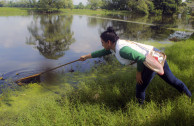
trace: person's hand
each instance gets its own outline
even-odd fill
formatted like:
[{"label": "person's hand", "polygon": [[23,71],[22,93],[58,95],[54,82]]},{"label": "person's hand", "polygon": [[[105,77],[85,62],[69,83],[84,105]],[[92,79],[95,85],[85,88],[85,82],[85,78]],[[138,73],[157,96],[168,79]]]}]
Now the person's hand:
[{"label": "person's hand", "polygon": [[80,57],[80,61],[84,61],[89,58],[92,58],[91,54],[87,54],[89,55],[84,55]]},{"label": "person's hand", "polygon": [[141,74],[142,73],[137,71],[136,75],[136,79],[137,83],[141,85],[142,83],[143,85],[143,83]]},{"label": "person's hand", "polygon": [[80,61],[84,61],[88,58],[85,57],[87,56],[85,55],[80,57]]}]

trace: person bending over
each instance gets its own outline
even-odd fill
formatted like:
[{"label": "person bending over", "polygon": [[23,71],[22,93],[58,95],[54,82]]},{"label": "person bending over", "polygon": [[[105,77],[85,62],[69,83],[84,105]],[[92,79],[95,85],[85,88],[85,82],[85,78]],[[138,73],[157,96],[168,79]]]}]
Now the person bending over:
[{"label": "person bending over", "polygon": [[[80,59],[81,61],[85,61],[86,59],[99,57],[104,56],[110,54],[114,54],[117,59],[121,64],[128,65],[135,61],[137,63],[136,82],[137,80],[136,89],[136,99],[137,97],[139,103],[142,105],[145,99],[145,91],[147,87],[151,81],[157,73],[153,71],[146,67],[143,63],[145,60],[147,53],[145,49],[140,47],[135,44],[127,42],[127,40],[125,40],[119,39],[118,35],[117,35],[112,27],[108,27],[106,31],[102,32],[100,36],[102,45],[105,48],[100,50],[92,52],[91,54],[81,56]],[[183,82],[174,76],[169,67],[167,61],[165,61],[163,69],[164,69],[164,73],[163,75],[159,75],[162,79],[182,93],[184,93],[189,97],[191,97],[191,93]],[[139,43],[142,46],[151,50],[152,49],[156,51],[160,51],[152,46]]]}]

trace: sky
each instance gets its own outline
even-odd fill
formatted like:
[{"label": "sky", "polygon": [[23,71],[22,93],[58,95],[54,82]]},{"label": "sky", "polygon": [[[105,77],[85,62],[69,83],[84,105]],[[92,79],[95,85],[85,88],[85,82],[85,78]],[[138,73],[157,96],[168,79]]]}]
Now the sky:
[{"label": "sky", "polygon": [[87,2],[87,1],[88,0],[73,0],[73,4],[76,5],[78,5],[81,1],[85,6]]}]

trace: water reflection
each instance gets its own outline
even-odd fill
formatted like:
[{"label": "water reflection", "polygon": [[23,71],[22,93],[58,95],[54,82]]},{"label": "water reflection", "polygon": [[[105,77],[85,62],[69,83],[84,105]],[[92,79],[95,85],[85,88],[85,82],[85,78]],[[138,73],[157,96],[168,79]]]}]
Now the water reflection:
[{"label": "water reflection", "polygon": [[[109,26],[113,26],[116,30],[120,37],[120,38],[125,39],[134,40],[139,42],[144,41],[154,41],[167,42],[170,36],[174,37],[176,32],[180,29],[192,29],[194,27],[194,23],[193,19],[184,19],[184,17],[179,18],[161,17],[151,17],[128,15],[109,15],[104,18],[75,15],[29,15],[31,16],[1,17],[0,18],[0,75],[3,74],[4,79],[11,78],[19,78],[37,73],[42,70],[42,66],[43,62],[53,63],[53,67],[58,66],[77,59],[81,56],[102,48],[100,41],[100,34]],[[76,66],[80,65],[78,69],[87,70],[92,66],[93,61],[98,59],[92,59],[88,61],[91,63],[83,62],[79,62],[65,67],[67,70],[71,68],[77,70]],[[115,19],[117,18],[123,20],[112,20],[111,18]],[[21,73],[17,76],[16,73]],[[170,28],[176,28],[174,29],[168,29]],[[0,83],[1,86],[1,80]]]},{"label": "water reflection", "polygon": [[34,18],[30,25],[28,27],[29,32],[31,33],[30,37],[27,38],[26,43],[27,44],[31,45],[35,45],[36,49],[40,52],[41,56],[42,54],[45,58],[50,59],[57,59],[64,56],[66,50],[67,51],[68,50],[70,45],[75,41],[74,36],[73,38],[74,33],[71,29],[72,19],[73,21],[73,16],[71,15],[66,16],[50,15],[40,15],[38,16],[34,16]]},{"label": "water reflection", "polygon": [[103,17],[107,17],[117,19],[127,20],[141,23],[145,23],[149,24],[162,26],[166,28],[177,28],[181,26],[187,26],[183,28],[185,29],[189,29],[190,27],[191,25],[193,28],[194,24],[192,24],[193,19],[188,16],[184,15],[178,16],[180,15],[174,16],[166,16],[168,15],[160,16],[147,16],[132,14],[127,14],[121,15],[117,14],[111,15],[113,14],[110,14]]},{"label": "water reflection", "polygon": [[95,27],[93,26],[97,25],[96,26],[100,24],[101,25],[99,29],[99,33],[101,33],[109,26],[113,26],[115,30],[122,39],[127,39],[137,41],[146,41],[151,40],[162,41],[166,41],[171,33],[173,33],[173,30],[167,29],[160,25],[147,25],[135,22],[136,23],[131,23],[123,21],[119,21],[108,19],[102,19],[101,21],[103,22],[97,21],[100,20],[95,18],[91,17],[88,17],[88,22],[89,26]]},{"label": "water reflection", "polygon": [[[100,24],[102,28],[99,28],[99,33],[104,32],[102,31],[106,30],[107,26],[113,26],[117,32],[119,34],[120,38],[133,40],[136,41],[163,41],[169,41],[169,37],[176,32],[174,31],[177,30],[181,30],[191,31],[185,34],[191,34],[194,30],[191,29],[192,21],[189,21],[188,17],[182,18],[165,16],[159,17],[140,16],[130,15],[112,15],[108,15],[109,18],[105,17],[101,17],[101,21],[98,16],[98,18],[92,17],[88,17],[88,25],[92,27],[96,26]],[[115,19],[120,19],[118,20]]]}]

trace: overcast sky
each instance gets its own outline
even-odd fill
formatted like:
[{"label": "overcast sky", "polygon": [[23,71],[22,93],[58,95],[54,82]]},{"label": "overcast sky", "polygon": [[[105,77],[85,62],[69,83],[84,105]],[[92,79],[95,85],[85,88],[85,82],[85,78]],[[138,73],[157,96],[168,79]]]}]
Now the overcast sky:
[{"label": "overcast sky", "polygon": [[73,4],[76,5],[78,5],[81,1],[85,6],[87,2],[87,1],[88,0],[73,0]]}]

